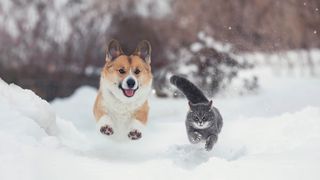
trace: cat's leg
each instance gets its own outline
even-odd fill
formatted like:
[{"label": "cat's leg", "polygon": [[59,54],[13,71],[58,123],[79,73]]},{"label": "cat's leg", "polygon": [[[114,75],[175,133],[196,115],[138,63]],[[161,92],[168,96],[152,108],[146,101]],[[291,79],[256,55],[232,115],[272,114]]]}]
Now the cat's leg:
[{"label": "cat's leg", "polygon": [[142,133],[144,129],[144,125],[145,126],[142,122],[141,124],[141,121],[134,119],[131,124],[130,127],[129,133],[128,134],[128,138],[132,140],[137,140],[141,138],[142,137]]},{"label": "cat's leg", "polygon": [[217,136],[215,135],[210,135],[206,140],[205,149],[208,151],[212,150],[213,146],[217,141]]},{"label": "cat's leg", "polygon": [[189,140],[192,144],[196,144],[200,142],[202,140],[202,136],[199,132],[195,131],[191,132],[189,132],[188,135]]},{"label": "cat's leg", "polygon": [[217,116],[217,123],[218,131],[217,131],[219,134],[223,125],[223,120],[221,115],[219,111],[216,109],[217,114],[216,112]]},{"label": "cat's leg", "polygon": [[199,143],[202,139],[202,135],[189,125],[188,126],[188,122],[187,121],[186,127],[188,138],[190,142],[190,143],[194,144]]},{"label": "cat's leg", "polygon": [[114,134],[113,125],[112,120],[106,115],[105,115],[101,117],[97,123],[97,127],[98,129],[102,134],[110,136],[110,135]]}]

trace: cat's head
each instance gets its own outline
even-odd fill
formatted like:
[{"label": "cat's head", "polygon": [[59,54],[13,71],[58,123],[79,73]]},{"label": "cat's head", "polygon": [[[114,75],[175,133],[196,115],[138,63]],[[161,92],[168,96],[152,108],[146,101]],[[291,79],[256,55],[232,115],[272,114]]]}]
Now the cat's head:
[{"label": "cat's head", "polygon": [[212,101],[209,101],[209,102],[193,104],[194,103],[189,102],[190,110],[189,116],[188,118],[194,128],[200,129],[204,129],[210,127],[214,124],[214,118],[215,116],[213,111],[212,110]]}]

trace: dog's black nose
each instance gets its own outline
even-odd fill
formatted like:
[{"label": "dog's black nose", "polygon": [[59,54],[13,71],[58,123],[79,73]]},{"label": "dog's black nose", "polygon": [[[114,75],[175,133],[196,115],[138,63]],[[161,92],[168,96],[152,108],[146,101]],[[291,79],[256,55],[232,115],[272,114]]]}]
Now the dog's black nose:
[{"label": "dog's black nose", "polygon": [[133,88],[135,85],[135,80],[133,79],[128,79],[127,82],[127,84],[129,88]]}]

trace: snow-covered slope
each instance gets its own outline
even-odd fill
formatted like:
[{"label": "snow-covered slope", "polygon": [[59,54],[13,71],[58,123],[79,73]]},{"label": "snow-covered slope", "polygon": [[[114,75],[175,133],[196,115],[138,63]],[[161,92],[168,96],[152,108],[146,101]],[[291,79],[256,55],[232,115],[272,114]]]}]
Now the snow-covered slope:
[{"label": "snow-covered slope", "polygon": [[[35,95],[32,91],[28,90],[21,89],[20,87],[13,84],[9,85],[0,79],[0,94],[1,96],[0,101],[1,111],[1,115],[10,117],[15,116],[31,119],[28,121],[36,123],[42,128],[49,134],[54,134],[56,130],[55,123],[56,116],[54,111],[49,103]],[[16,121],[8,121],[13,123]],[[18,120],[20,118],[14,118]],[[13,127],[7,127],[10,129]]]},{"label": "snow-covered slope", "polygon": [[189,145],[187,138],[184,125],[185,114],[188,107],[185,99],[159,99],[152,96],[150,104],[151,108],[150,121],[142,140],[137,142],[123,143],[112,142],[97,132],[92,114],[92,107],[97,90],[87,87],[82,87],[70,98],[55,100],[51,105],[42,100],[30,91],[0,81],[0,180],[15,179],[137,179],[275,179],[320,179],[320,106],[320,79],[305,77],[298,78],[278,77],[271,76],[269,69],[258,69],[258,75],[262,82],[260,91],[255,95],[250,95],[242,97],[224,96],[214,99],[214,103],[220,110],[224,118],[224,125],[217,144],[212,152],[205,152],[202,146]]}]

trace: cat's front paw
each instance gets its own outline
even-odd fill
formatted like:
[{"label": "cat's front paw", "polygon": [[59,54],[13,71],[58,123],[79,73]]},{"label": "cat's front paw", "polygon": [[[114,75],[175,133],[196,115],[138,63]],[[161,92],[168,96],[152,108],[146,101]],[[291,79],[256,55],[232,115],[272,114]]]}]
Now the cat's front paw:
[{"label": "cat's front paw", "polygon": [[211,151],[213,147],[213,143],[211,142],[206,142],[205,147],[206,151]]},{"label": "cat's front paw", "polygon": [[199,143],[202,139],[202,135],[200,133],[196,132],[193,133],[192,143]]},{"label": "cat's front paw", "polygon": [[109,136],[113,134],[114,132],[111,126],[107,125],[103,126],[100,128],[100,131],[101,133]]},{"label": "cat's front paw", "polygon": [[142,133],[139,131],[135,129],[131,131],[128,133],[128,135],[129,139],[133,140],[137,140],[141,138],[142,137]]},{"label": "cat's front paw", "polygon": [[216,135],[212,135],[208,137],[206,141],[205,148],[207,151],[211,151],[213,147],[217,140],[217,136]]}]

